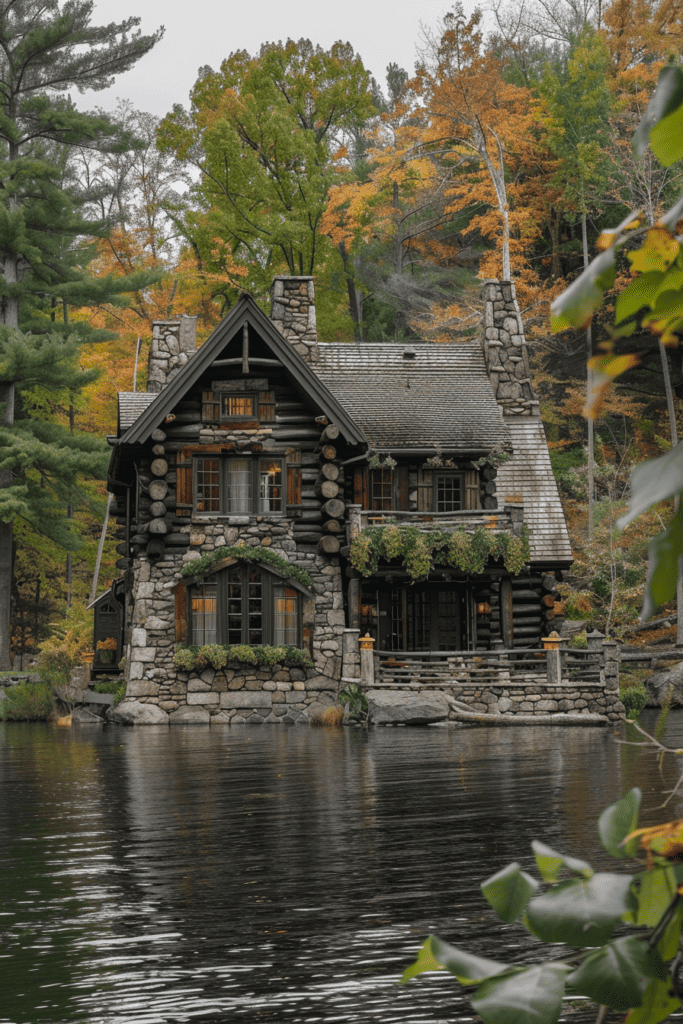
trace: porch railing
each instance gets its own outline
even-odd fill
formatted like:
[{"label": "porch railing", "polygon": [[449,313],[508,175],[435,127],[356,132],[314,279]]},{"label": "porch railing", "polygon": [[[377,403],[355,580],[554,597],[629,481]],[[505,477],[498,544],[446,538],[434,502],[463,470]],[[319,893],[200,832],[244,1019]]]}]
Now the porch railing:
[{"label": "porch railing", "polygon": [[358,527],[362,529],[373,526],[382,526],[391,523],[414,526],[425,532],[431,532],[436,530],[461,528],[471,532],[479,527],[496,532],[515,533],[516,517],[508,508],[499,511],[475,510],[448,512],[420,512],[397,510],[376,511],[358,510]]},{"label": "porch railing", "polygon": [[[489,651],[413,651],[375,652],[375,686],[415,687],[472,685],[487,686],[501,686],[508,682],[529,685],[548,682],[547,651],[515,648]],[[603,656],[601,650],[566,650],[560,650],[561,678],[563,684],[582,683],[600,683],[602,678]]]}]

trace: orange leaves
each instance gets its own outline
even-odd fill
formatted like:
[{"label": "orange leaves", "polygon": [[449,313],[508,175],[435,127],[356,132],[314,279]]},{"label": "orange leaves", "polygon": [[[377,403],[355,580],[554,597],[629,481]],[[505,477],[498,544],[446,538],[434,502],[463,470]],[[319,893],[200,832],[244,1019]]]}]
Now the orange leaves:
[{"label": "orange leaves", "polygon": [[652,868],[654,855],[677,861],[683,854],[683,820],[678,819],[658,826],[639,829],[633,832],[624,839],[624,845],[634,838],[639,838],[639,847],[647,852],[648,862],[648,868]]},{"label": "orange leaves", "polygon": [[615,378],[630,369],[638,365],[640,361],[639,356],[634,353],[615,355],[611,353],[604,353],[588,359],[588,365],[593,374],[589,379],[590,389],[588,393],[584,413],[587,418],[597,418],[603,409],[606,396]]}]

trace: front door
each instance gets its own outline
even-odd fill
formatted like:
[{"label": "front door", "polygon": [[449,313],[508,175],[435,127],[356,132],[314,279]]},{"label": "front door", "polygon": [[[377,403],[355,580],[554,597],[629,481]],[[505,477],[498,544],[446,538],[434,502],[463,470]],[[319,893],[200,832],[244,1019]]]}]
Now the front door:
[{"label": "front door", "polygon": [[377,591],[379,650],[450,651],[469,649],[471,645],[471,628],[472,616],[468,613],[472,598],[467,588],[461,584],[423,584]]}]

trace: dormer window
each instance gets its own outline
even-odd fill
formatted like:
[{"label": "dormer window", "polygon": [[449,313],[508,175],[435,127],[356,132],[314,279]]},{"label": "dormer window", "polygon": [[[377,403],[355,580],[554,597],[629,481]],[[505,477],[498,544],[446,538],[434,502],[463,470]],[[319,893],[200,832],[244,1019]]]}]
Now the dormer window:
[{"label": "dormer window", "polygon": [[275,421],[275,400],[274,393],[268,389],[268,379],[246,379],[238,381],[216,381],[212,383],[211,390],[202,391],[202,422],[228,428],[232,426],[238,429],[257,429],[261,423],[271,423]]},{"label": "dormer window", "polygon": [[234,418],[245,417],[252,419],[257,416],[256,401],[257,396],[253,394],[221,394],[221,409],[222,417],[234,419]]}]

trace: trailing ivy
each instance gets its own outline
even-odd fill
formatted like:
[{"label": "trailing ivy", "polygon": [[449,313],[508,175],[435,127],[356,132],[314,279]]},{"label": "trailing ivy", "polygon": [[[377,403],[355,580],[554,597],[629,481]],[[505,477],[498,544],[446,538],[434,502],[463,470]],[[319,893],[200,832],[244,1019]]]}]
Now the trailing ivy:
[{"label": "trailing ivy", "polygon": [[210,644],[201,646],[193,645],[179,645],[174,656],[175,667],[183,671],[201,671],[206,668],[222,669],[231,662],[259,666],[285,665],[291,667],[309,668],[314,666],[308,651],[289,645],[278,646],[262,645],[263,646]]},{"label": "trailing ivy", "polygon": [[183,565],[182,576],[200,580],[218,562],[228,558],[233,558],[239,561],[267,564],[275,568],[286,578],[295,579],[304,586],[311,587],[312,583],[310,575],[303,569],[294,565],[281,556],[267,548],[240,545],[221,547]]},{"label": "trailing ivy", "polygon": [[380,560],[390,561],[400,559],[408,575],[414,580],[425,579],[435,566],[450,566],[470,575],[482,575],[489,558],[501,559],[510,574],[519,575],[529,558],[528,534],[525,527],[521,538],[507,533],[494,533],[480,527],[470,533],[463,529],[441,530],[426,533],[413,526],[391,525],[365,528],[353,541],[350,548],[350,561],[353,567],[365,577],[376,573]]}]

